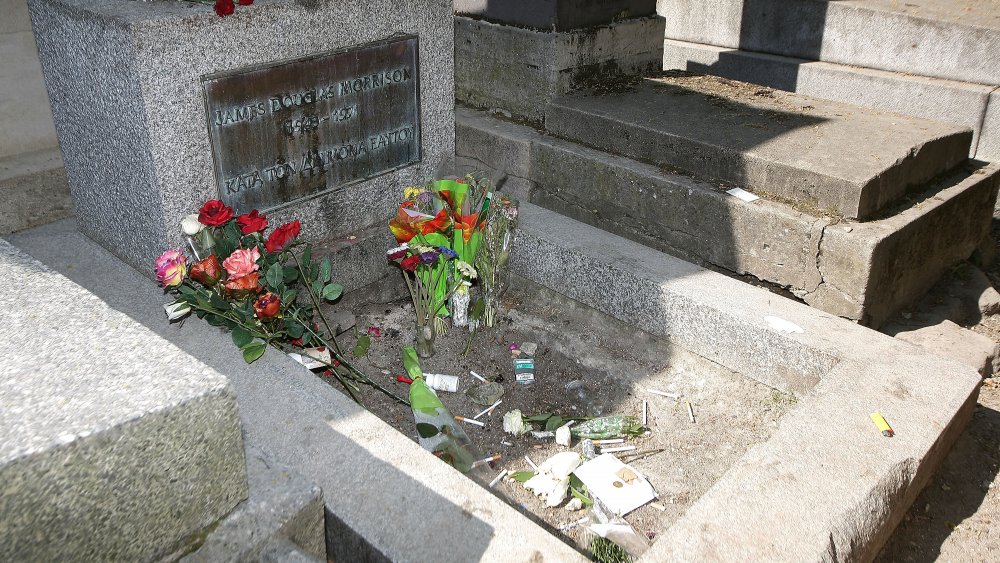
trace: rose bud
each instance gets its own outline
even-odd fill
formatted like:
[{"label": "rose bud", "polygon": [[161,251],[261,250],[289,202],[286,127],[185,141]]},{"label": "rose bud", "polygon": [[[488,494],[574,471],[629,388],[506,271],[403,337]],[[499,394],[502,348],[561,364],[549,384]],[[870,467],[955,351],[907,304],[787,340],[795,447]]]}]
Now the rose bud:
[{"label": "rose bud", "polygon": [[279,296],[271,292],[267,292],[256,299],[253,306],[256,316],[261,319],[268,319],[277,316],[280,311],[281,300]]},{"label": "rose bud", "polygon": [[189,304],[183,301],[175,301],[174,303],[162,305],[168,317],[168,321],[174,321],[182,318],[191,312],[191,309]]},{"label": "rose bud", "polygon": [[[208,200],[199,210],[198,220],[207,226],[220,227],[229,221],[233,216],[233,210],[227,206],[220,200]],[[232,5],[230,0],[230,6]]]},{"label": "rose bud", "polygon": [[279,227],[269,235],[265,245],[267,253],[280,253],[287,249],[299,234],[301,226],[299,221],[296,220]]},{"label": "rose bud", "polygon": [[268,226],[268,222],[266,216],[261,214],[256,210],[252,210],[250,213],[241,215],[237,217],[237,223],[241,229],[242,235],[248,235],[261,232]]},{"label": "rose bud", "polygon": [[223,275],[223,270],[221,265],[215,255],[210,256],[196,263],[191,266],[189,272],[192,279],[206,286],[212,286],[219,282]]}]

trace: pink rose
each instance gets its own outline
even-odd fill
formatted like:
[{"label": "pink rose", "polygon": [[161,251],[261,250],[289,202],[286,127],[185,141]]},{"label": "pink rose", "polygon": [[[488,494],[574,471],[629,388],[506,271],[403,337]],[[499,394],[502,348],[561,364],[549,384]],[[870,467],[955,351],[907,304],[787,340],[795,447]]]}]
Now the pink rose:
[{"label": "pink rose", "polygon": [[255,262],[261,257],[257,246],[250,249],[239,249],[235,251],[227,258],[223,261],[223,266],[229,275],[230,281],[238,279],[257,271],[260,266]]},{"label": "pink rose", "polygon": [[186,260],[183,254],[177,250],[172,249],[166,251],[159,257],[155,260],[155,267],[157,279],[163,287],[173,287],[181,284],[187,272]]}]

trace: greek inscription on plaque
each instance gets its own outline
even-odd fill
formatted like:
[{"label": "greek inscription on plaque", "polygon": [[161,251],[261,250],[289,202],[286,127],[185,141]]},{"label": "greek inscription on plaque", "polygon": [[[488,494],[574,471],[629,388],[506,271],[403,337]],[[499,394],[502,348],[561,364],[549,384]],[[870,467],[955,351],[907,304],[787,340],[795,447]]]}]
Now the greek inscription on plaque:
[{"label": "greek inscription on plaque", "polygon": [[419,162],[421,158],[417,37],[404,36],[347,50],[202,77],[208,124],[220,199],[240,212],[272,209]]}]

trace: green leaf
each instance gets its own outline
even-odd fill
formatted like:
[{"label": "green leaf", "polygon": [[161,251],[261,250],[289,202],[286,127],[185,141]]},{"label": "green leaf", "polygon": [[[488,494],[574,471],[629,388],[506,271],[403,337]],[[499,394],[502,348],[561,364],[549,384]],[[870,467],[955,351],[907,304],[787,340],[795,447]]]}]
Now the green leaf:
[{"label": "green leaf", "polygon": [[563,425],[564,421],[561,416],[555,415],[548,419],[545,424],[544,431],[553,431]]},{"label": "green leaf", "polygon": [[238,348],[242,349],[250,344],[253,340],[251,333],[243,327],[238,326],[231,331],[231,336],[234,343]]},{"label": "green leaf", "polygon": [[185,284],[180,284],[182,285],[177,286],[177,289],[181,295],[188,296],[193,296],[197,293],[193,288]]},{"label": "green leaf", "polygon": [[244,360],[249,364],[260,358],[264,353],[266,349],[266,343],[258,341],[254,341],[249,344],[241,348]]},{"label": "green leaf", "polygon": [[210,293],[210,297],[209,301],[212,307],[219,309],[224,311],[229,309],[229,302],[228,302],[218,294],[214,292]]},{"label": "green leaf", "polygon": [[312,254],[312,249],[311,245],[306,245],[306,246],[301,258],[301,264],[306,265],[311,264]]},{"label": "green leaf", "polygon": [[216,239],[215,252],[220,261],[223,261],[231,255],[236,248],[236,244],[229,240],[224,238]]},{"label": "green leaf", "polygon": [[302,338],[305,331],[304,327],[297,322],[293,321],[286,321],[285,325],[286,331],[289,337],[293,338]]},{"label": "green leaf", "polygon": [[520,483],[524,483],[530,479],[535,475],[535,471],[518,471],[520,472],[515,472],[510,475],[514,480]]},{"label": "green leaf", "polygon": [[366,355],[370,347],[371,343],[371,337],[368,335],[364,335],[358,338],[356,345],[353,351],[354,358],[360,358]]},{"label": "green leaf", "polygon": [[281,295],[281,299],[283,304],[290,307],[294,303],[298,293],[294,290],[285,290]]},{"label": "green leaf", "polygon": [[589,491],[583,483],[575,474],[571,473],[569,481],[569,490],[574,497],[580,499],[584,506],[590,506],[593,504],[593,500],[589,496]]},{"label": "green leaf", "polygon": [[439,434],[440,430],[435,426],[428,423],[421,422],[416,424],[416,428],[419,436],[423,438],[430,438],[435,436]]},{"label": "green leaf", "polygon": [[340,297],[343,291],[343,287],[339,284],[331,283],[322,288],[322,297],[327,300],[331,301],[335,300]]},{"label": "green leaf", "polygon": [[541,413],[541,414],[530,416],[524,416],[522,417],[525,422],[536,423],[544,423],[554,415],[551,413]]},{"label": "green leaf", "polygon": [[279,264],[275,263],[266,271],[265,278],[267,282],[272,289],[279,289],[284,281],[283,267]]},{"label": "green leaf", "polygon": [[299,277],[299,273],[297,268],[285,266],[283,269],[283,276],[286,284],[290,284],[294,283]]},{"label": "green leaf", "polygon": [[213,326],[221,327],[225,327],[226,323],[224,318],[220,316],[215,314],[209,313],[205,318],[206,322]]},{"label": "green leaf", "polygon": [[320,268],[320,282],[326,283],[330,281],[332,276],[332,266],[328,256],[322,260]]}]

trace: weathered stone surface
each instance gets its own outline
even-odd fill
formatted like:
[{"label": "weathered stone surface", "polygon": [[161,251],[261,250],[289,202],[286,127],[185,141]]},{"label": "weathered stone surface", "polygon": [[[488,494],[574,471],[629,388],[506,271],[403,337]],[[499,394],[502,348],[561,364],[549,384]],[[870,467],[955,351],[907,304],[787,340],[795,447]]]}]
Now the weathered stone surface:
[{"label": "weathered stone surface", "polygon": [[[182,547],[193,536],[222,517],[247,495],[243,445],[234,393],[223,376],[116,310],[88,292],[0,240],[0,306],[5,312],[5,333],[0,342],[0,475],[0,557],[4,561],[49,560],[154,560]],[[80,269],[95,267],[88,255]]]},{"label": "weathered stone surface", "polygon": [[72,203],[58,147],[35,152],[19,154],[8,158],[0,158],[0,197],[4,204],[0,210],[0,236],[64,218],[72,214]]},{"label": "weathered stone surface", "polygon": [[656,0],[458,0],[454,0],[455,12],[460,15],[466,15],[488,20],[492,22],[509,24],[545,30],[554,30],[559,31],[601,25],[630,18],[654,15],[656,11]]},{"label": "weathered stone surface", "polygon": [[925,182],[967,160],[972,131],[953,125],[879,112],[790,93],[777,95],[755,86],[702,76],[679,76],[645,81],[635,91],[614,96],[564,96],[550,103],[546,116],[546,129],[551,133],[623,156],[663,165],[674,166],[706,178],[717,179],[819,209],[827,209],[847,217],[868,220],[910,191],[922,190]]},{"label": "weathered stone surface", "polygon": [[535,31],[460,17],[455,17],[455,98],[461,102],[479,108],[496,110],[540,123],[545,115],[545,104],[554,97],[589,83],[601,80],[619,80],[623,77],[658,71],[662,63],[662,21],[659,17],[636,18],[594,28],[561,32]]},{"label": "weathered stone surface", "polygon": [[452,3],[446,0],[387,3],[358,0],[311,3],[309,8],[294,0],[279,0],[240,7],[231,17],[219,18],[209,6],[166,2],[135,2],[113,5],[81,0],[32,0],[30,5],[42,63],[78,217],[86,234],[144,273],[165,248],[181,246],[178,219],[197,210],[205,200],[218,196],[200,79],[204,75],[356,46],[402,33],[419,35],[419,90],[423,162],[272,212],[268,218],[274,226],[298,218],[307,237],[322,238],[342,235],[379,223],[390,214],[401,185],[420,183],[454,154],[454,65]]},{"label": "weathered stone surface", "polygon": [[824,232],[818,263],[823,281],[815,293],[803,296],[806,302],[838,314],[845,313],[829,305],[830,294],[843,293],[845,303],[860,304],[864,314],[858,319],[867,326],[878,327],[895,313],[924,294],[948,268],[969,257],[989,228],[1000,177],[998,166],[990,165],[956,173],[936,183],[915,204],[890,217],[867,223],[845,223],[829,227]]},{"label": "weathered stone surface", "polygon": [[322,491],[292,470],[277,463],[268,455],[256,448],[249,448],[247,454],[247,477],[249,497],[221,521],[197,550],[180,559],[186,563],[206,563],[248,561],[263,558],[272,548],[272,543],[283,540],[308,557],[308,561],[326,561],[326,548],[324,518],[324,504]]},{"label": "weathered stone surface", "polygon": [[994,86],[947,80],[894,72],[731,49],[667,39],[664,44],[664,69],[676,69],[725,77],[809,96],[922,118],[947,122],[973,129],[970,156],[976,156],[984,160],[994,160],[999,154],[988,147],[1000,141],[990,138],[980,141],[980,132],[989,98]]},{"label": "weathered stone surface", "polygon": [[[971,369],[863,328],[526,203],[513,267],[516,272],[677,343],[692,342],[728,366],[798,393],[800,403],[785,417],[771,440],[753,449],[670,530],[655,541],[647,560],[772,559],[817,560],[833,552],[862,560],[877,551],[966,422],[980,376]],[[120,309],[145,320],[195,355],[224,367],[238,395],[249,443],[267,444],[275,456],[324,488],[332,559],[495,561],[583,560],[583,556],[465,478],[283,356],[267,354],[250,368],[241,364],[228,336],[202,323],[188,323],[181,331],[162,322],[160,291],[86,239],[57,224],[16,235],[17,243],[71,274]],[[882,438],[867,417],[874,409],[883,412],[897,431],[895,439]],[[771,314],[803,327],[800,334],[777,333],[763,318]],[[427,542],[426,529],[461,529],[461,534],[442,534]],[[422,522],[424,526],[393,526],[387,535],[386,522]],[[105,283],[108,276],[118,280],[114,288]]]},{"label": "weathered stone surface", "polygon": [[948,320],[945,320],[937,324],[923,327],[915,327],[901,324],[888,326],[883,331],[896,338],[924,348],[929,352],[958,362],[971,367],[984,377],[991,377],[996,372],[997,365],[1000,360],[1000,344],[988,337],[962,327]]},{"label": "weathered stone surface", "polygon": [[502,167],[528,176],[520,180],[521,198],[685,259],[755,276],[786,287],[824,311],[876,326],[925,292],[948,267],[968,257],[989,228],[989,216],[998,183],[997,168],[992,166],[955,174],[927,188],[920,202],[891,217],[866,223],[843,222],[835,224],[775,201],[760,200],[747,204],[720,191],[717,185],[670,173],[645,164],[543,135],[531,128],[489,118],[482,113],[459,108],[457,134],[459,152],[475,161],[478,167]]},{"label": "weathered stone surface", "polygon": [[[751,449],[688,512],[653,544],[643,561],[738,560],[865,560],[876,554],[970,419],[980,377],[972,369],[732,279],[706,271],[663,254],[531,205],[521,206],[521,237],[512,265],[515,272],[656,335],[662,335],[746,375],[797,394],[800,404],[782,418],[772,439]],[[804,332],[788,335],[769,328],[763,317],[769,314],[797,324]],[[895,438],[883,438],[868,417],[874,410],[882,413],[897,432]]]},{"label": "weathered stone surface", "polygon": [[23,0],[0,0],[0,13],[5,14],[0,20],[0,53],[4,54],[0,66],[0,121],[3,133],[0,137],[0,159],[29,152],[34,152],[58,147],[56,136],[26,4]]},{"label": "weathered stone surface", "polygon": [[[985,84],[1000,84],[1000,68],[995,63],[995,50],[1000,43],[1000,21],[995,20],[995,7],[986,2],[978,12],[965,13],[946,0],[927,0],[917,3],[882,1],[860,0],[829,2],[786,2],[781,0],[658,0],[657,10],[667,21],[666,38],[773,54]],[[916,10],[916,16],[902,10]]]},{"label": "weathered stone surface", "polygon": [[995,161],[1000,160],[1000,92],[995,88],[989,98],[982,124],[980,139],[977,149],[977,157],[990,161]]}]

